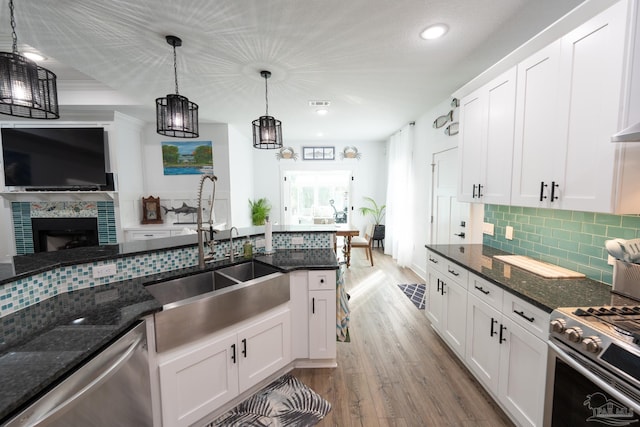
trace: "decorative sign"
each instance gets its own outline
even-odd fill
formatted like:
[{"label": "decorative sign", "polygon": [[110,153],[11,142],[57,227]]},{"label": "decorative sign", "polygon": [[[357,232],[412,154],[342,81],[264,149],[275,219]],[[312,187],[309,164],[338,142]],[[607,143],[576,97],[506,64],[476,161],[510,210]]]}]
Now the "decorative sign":
[{"label": "decorative sign", "polygon": [[303,147],[303,160],[335,160],[335,147]]},{"label": "decorative sign", "polygon": [[164,175],[168,175],[213,174],[213,153],[211,141],[162,141],[162,152]]}]

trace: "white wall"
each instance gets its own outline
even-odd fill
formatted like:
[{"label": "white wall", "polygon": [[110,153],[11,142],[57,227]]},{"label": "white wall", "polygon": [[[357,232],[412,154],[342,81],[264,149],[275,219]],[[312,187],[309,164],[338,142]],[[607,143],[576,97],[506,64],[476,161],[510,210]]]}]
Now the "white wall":
[{"label": "white wall", "polygon": [[245,227],[251,226],[251,220],[250,209],[248,201],[254,198],[254,175],[255,171],[253,158],[255,150],[253,148],[252,141],[244,136],[236,129],[232,126],[228,126],[229,145],[230,201],[230,220],[228,226]]},{"label": "white wall", "polygon": [[[180,141],[180,139],[163,136],[156,133],[155,124],[147,124],[142,145],[142,167],[144,171],[144,197],[152,196],[160,197],[161,205],[167,207],[179,207],[184,202],[191,206],[196,206],[200,175],[164,176],[163,171],[161,141]],[[200,123],[199,136],[195,141],[212,141],[214,172],[218,179],[216,185],[215,215],[216,222],[229,222],[231,209],[229,204],[230,188],[229,147],[228,128],[226,124],[204,124]],[[206,181],[203,192],[203,206],[207,207],[207,200],[211,193],[210,181]],[[176,221],[174,214],[170,215],[165,223]],[[139,222],[129,225],[138,225]]]},{"label": "white wall", "polygon": [[[289,170],[348,170],[352,172],[354,179],[352,189],[351,202],[354,208],[351,213],[352,225],[364,230],[367,220],[358,212],[358,208],[363,205],[363,196],[371,197],[383,204],[386,197],[386,177],[387,173],[386,146],[384,142],[368,141],[358,143],[345,144],[340,142],[300,143],[290,145],[298,155],[298,160],[286,159],[278,160],[276,156],[277,152],[273,150],[254,150],[254,199],[265,197],[271,202],[273,208],[270,216],[274,222],[282,223],[283,213],[280,208],[282,204],[282,180],[283,172]],[[335,160],[302,160],[302,146],[331,146],[336,148],[336,155]],[[361,155],[360,159],[341,159],[339,155],[348,144],[356,147]]]}]

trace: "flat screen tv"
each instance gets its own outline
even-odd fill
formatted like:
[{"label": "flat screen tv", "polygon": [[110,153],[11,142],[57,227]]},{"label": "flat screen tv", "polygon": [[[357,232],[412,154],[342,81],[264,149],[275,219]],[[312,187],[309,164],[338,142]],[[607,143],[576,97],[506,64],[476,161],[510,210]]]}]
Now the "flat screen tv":
[{"label": "flat screen tv", "polygon": [[1,136],[5,182],[6,186],[49,189],[98,189],[106,184],[105,149],[105,128],[94,127],[92,128],[1,128]]}]

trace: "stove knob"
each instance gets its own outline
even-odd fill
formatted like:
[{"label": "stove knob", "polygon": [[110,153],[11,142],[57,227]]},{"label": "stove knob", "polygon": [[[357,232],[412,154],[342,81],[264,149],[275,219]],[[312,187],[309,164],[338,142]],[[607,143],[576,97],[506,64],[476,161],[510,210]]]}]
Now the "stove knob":
[{"label": "stove knob", "polygon": [[582,332],[581,328],[577,327],[571,327],[573,328],[568,328],[565,332],[566,337],[567,336],[568,340],[575,343],[579,343],[581,341],[582,337]]},{"label": "stove knob", "polygon": [[583,347],[585,351],[592,353],[597,353],[600,351],[602,342],[601,341],[597,336],[591,336],[583,339],[582,343],[582,347]]},{"label": "stove knob", "polygon": [[559,319],[555,319],[550,322],[551,328],[552,331],[560,334],[564,332],[566,327],[566,322],[564,319],[558,318]]}]

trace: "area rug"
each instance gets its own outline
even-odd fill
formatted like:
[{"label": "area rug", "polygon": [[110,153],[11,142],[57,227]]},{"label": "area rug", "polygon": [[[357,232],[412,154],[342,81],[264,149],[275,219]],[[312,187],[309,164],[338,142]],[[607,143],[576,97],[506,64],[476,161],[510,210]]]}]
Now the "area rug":
[{"label": "area rug", "polygon": [[285,374],[231,410],[206,425],[206,427],[264,427],[268,426],[275,427],[285,426],[296,427],[309,427],[318,423],[331,409],[331,404],[290,374]]},{"label": "area rug", "polygon": [[425,308],[425,296],[426,284],[399,284],[398,286],[417,308],[421,310]]}]

